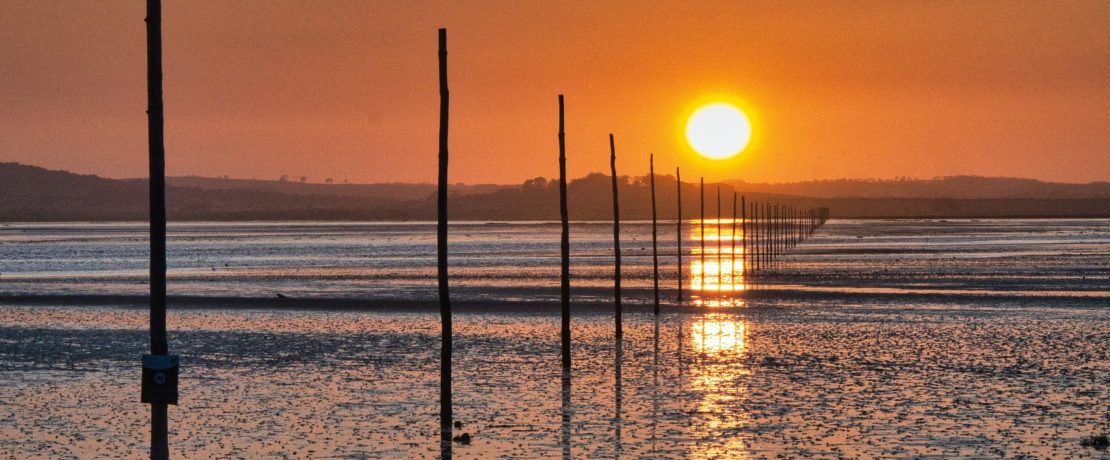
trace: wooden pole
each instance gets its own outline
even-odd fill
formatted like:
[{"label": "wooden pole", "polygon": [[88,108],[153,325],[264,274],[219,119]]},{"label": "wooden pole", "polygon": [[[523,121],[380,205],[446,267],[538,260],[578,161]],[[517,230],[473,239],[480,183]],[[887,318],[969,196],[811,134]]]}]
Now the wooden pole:
[{"label": "wooden pole", "polygon": [[752,212],[753,220],[752,224],[753,236],[752,246],[753,254],[752,252],[753,269],[757,275],[761,267],[761,263],[760,256],[762,251],[761,242],[760,240],[762,236],[760,225],[760,203],[752,203]]},{"label": "wooden pole", "polygon": [[558,95],[559,109],[559,128],[558,135],[559,149],[560,189],[561,239],[561,345],[562,365],[565,373],[571,369],[571,363],[570,298],[570,259],[569,236],[569,223],[567,197],[567,183],[564,120],[564,95]]},{"label": "wooden pole", "polygon": [[750,217],[752,221],[749,227],[752,233],[751,241],[748,247],[751,253],[749,259],[751,267],[749,271],[750,274],[757,274],[758,268],[758,251],[759,247],[758,234],[758,203],[754,202],[750,204]]},{"label": "wooden pole", "polygon": [[700,245],[700,255],[701,271],[700,275],[701,279],[701,285],[703,293],[705,288],[705,273],[706,269],[705,260],[705,226],[704,181],[704,177],[700,177],[700,182]]},{"label": "wooden pole", "polygon": [[720,186],[718,185],[716,189],[717,205],[716,225],[717,237],[717,256],[718,284],[717,282],[718,293],[723,286],[723,270],[722,247],[722,227],[721,222],[722,216],[721,203]]},{"label": "wooden pole", "polygon": [[653,280],[654,302],[654,314],[658,317],[660,308],[659,285],[659,269],[657,239],[657,216],[655,190],[654,159],[653,154],[649,154],[649,168],[651,199],[652,221]]},{"label": "wooden pole", "polygon": [[615,322],[615,336],[618,341],[623,337],[622,327],[621,282],[621,266],[619,212],[618,181],[616,169],[616,160],[614,138],[611,132],[609,138],[611,150],[611,155],[610,159],[612,176],[614,235],[614,254],[615,258],[614,275],[614,300]]},{"label": "wooden pole", "polygon": [[[164,116],[162,85],[163,76],[162,69],[161,0],[147,0],[146,4],[148,121],[149,186],[150,280],[150,353],[155,356],[168,354],[168,344],[166,330],[166,230],[165,185]],[[168,434],[168,403],[153,402],[151,408],[150,459],[169,459]]]},{"label": "wooden pole", "polygon": [[761,272],[767,268],[768,244],[768,235],[769,237],[767,222],[768,222],[767,207],[767,203],[761,203],[759,212],[760,224],[760,234],[761,238],[759,251],[760,255],[760,266]]},{"label": "wooden pole", "polygon": [[748,218],[746,198],[745,196],[741,196],[741,216],[742,240],[742,267],[741,274],[746,277],[749,272],[749,258],[748,241],[749,235]]},{"label": "wooden pole", "polygon": [[733,197],[732,216],[730,238],[731,247],[730,252],[730,285],[732,290],[734,290],[736,285],[735,267],[736,249],[736,233],[737,211],[737,193],[734,191]]},{"label": "wooden pole", "polygon": [[772,226],[772,267],[777,266],[781,233],[779,225],[779,206],[777,203],[773,205],[771,217],[772,216],[771,224]]},{"label": "wooden pole", "polygon": [[680,168],[676,167],[677,206],[676,232],[677,276],[678,291],[677,300],[680,304],[683,300],[683,272],[684,268],[682,259],[683,251],[682,247],[683,231],[682,198],[681,190],[682,184],[680,172]]},{"label": "wooden pole", "polygon": [[773,205],[771,217],[772,233],[772,263],[775,264],[778,262],[778,257],[780,248],[781,236],[779,206],[777,203]]},{"label": "wooden pole", "polygon": [[441,342],[440,416],[441,432],[441,455],[445,458],[450,458],[452,451],[452,423],[453,419],[452,398],[452,316],[448,282],[448,208],[447,204],[448,170],[448,130],[449,96],[447,77],[447,42],[446,29],[440,28],[438,34],[440,113],[439,148],[437,244],[438,287],[442,329]]}]

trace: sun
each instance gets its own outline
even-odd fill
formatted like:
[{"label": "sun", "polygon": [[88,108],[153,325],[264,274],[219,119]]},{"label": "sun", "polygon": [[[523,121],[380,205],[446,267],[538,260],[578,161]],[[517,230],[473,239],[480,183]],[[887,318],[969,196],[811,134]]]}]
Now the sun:
[{"label": "sun", "polygon": [[722,102],[706,104],[694,111],[687,121],[685,132],[687,141],[692,148],[704,157],[711,159],[727,159],[739,154],[748,144],[751,138],[752,130],[750,121],[743,111],[731,104]]}]

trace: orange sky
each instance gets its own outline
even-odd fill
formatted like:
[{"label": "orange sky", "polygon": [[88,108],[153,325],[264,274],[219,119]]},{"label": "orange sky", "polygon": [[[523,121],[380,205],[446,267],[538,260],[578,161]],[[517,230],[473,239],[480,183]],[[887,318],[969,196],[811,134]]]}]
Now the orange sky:
[{"label": "orange sky", "polygon": [[[968,174],[1017,176],[1072,182],[1110,179],[1110,2],[1029,1],[817,2],[630,2],[167,1],[164,7],[167,173],[275,179],[283,174],[360,182],[434,182],[437,120],[436,28],[449,28],[452,182],[517,183],[534,176],[557,176],[557,93],[567,95],[569,175],[608,171],[608,132],[615,133],[620,173],[646,174],[648,152],[656,152],[657,168],[665,173],[682,164],[685,177],[763,181]],[[139,177],[146,172],[144,8],[142,1],[0,1],[0,159],[113,177]],[[740,98],[752,109],[754,144],[736,160],[698,161],[680,136],[682,118],[694,102],[716,92]]]}]

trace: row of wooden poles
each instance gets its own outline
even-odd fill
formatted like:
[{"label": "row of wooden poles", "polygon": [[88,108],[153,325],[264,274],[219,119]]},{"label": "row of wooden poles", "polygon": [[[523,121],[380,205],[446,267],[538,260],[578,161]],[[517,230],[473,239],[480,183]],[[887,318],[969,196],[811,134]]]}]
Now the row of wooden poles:
[{"label": "row of wooden poles", "polygon": [[[162,80],[161,0],[147,0],[148,121],[150,196],[150,355],[165,358],[169,353],[166,335],[166,231]],[[438,29],[438,46],[440,107],[437,212],[437,272],[441,326],[440,437],[442,458],[451,458],[453,425],[452,396],[452,314],[448,277],[448,217],[447,210],[449,93],[447,79],[446,29]],[[791,207],[765,203],[747,203],[745,197],[739,197],[741,214],[737,216],[737,196],[734,192],[731,251],[735,255],[737,221],[741,225],[742,276],[756,275],[768,268],[788,249],[809,235],[828,218],[828,209],[801,211]],[[559,95],[559,145],[561,240],[561,352],[564,386],[569,385],[571,363],[570,296],[570,253],[563,95]],[[620,217],[614,136],[609,134],[613,197],[614,275],[614,300],[615,334],[618,344],[622,337]],[[168,407],[166,402],[151,402],[150,458],[168,460]],[[654,299],[654,313],[658,316],[660,303],[654,170],[653,155],[650,160]],[[683,225],[680,171],[676,168],[678,183],[678,233],[679,301],[683,299],[682,272],[682,245]],[[701,180],[701,252],[703,278],[706,254],[704,184]],[[718,228],[723,217],[720,210],[720,192],[718,188]],[[718,238],[718,267],[720,267],[722,238]],[[176,402],[176,379],[173,390]]]},{"label": "row of wooden poles", "polygon": [[[751,289],[752,285],[746,285],[740,280],[748,280],[778,266],[781,256],[808,237],[828,219],[829,208],[815,208],[803,210],[792,206],[775,203],[748,203],[746,197],[733,191],[731,217],[727,216],[722,207],[720,186],[716,192],[716,217],[712,226],[707,223],[705,209],[705,186],[703,178],[700,182],[700,252],[700,268],[697,272],[699,291],[703,292],[712,291],[725,292]],[[679,269],[678,298],[683,300],[682,267],[681,259],[682,249],[683,221],[680,202],[677,220]],[[714,253],[716,257],[715,275],[708,269]],[[716,235],[711,238],[706,235],[706,227],[712,227]],[[716,248],[706,247],[709,240],[716,240]],[[726,238],[725,227],[730,227]],[[715,281],[713,289],[709,281]],[[683,185],[679,179],[679,189]],[[653,233],[655,224],[653,217]]]},{"label": "row of wooden poles", "polygon": [[[803,210],[789,206],[767,203],[751,203],[749,207],[745,197],[740,197],[741,214],[737,215],[737,194],[733,193],[731,252],[736,255],[736,224],[741,224],[742,270],[744,276],[755,276],[772,267],[787,250],[801,242],[825,222],[829,216],[828,207]],[[437,243],[437,259],[441,323],[441,386],[440,390],[441,458],[451,458],[453,415],[451,397],[452,324],[447,255],[448,119],[449,96],[447,74],[446,29],[439,29],[440,120]],[[564,403],[570,383],[571,362],[570,285],[570,232],[567,197],[567,185],[564,95],[558,95],[559,188],[561,228],[561,334],[561,356]],[[619,193],[614,134],[609,134],[613,213],[614,286],[614,314],[616,347],[619,356],[623,336],[622,317],[620,225]],[[660,281],[658,251],[658,235],[654,164],[654,155],[649,160],[652,225],[652,246],[654,314],[660,314]],[[678,302],[683,300],[682,259],[683,223],[681,170],[676,167],[677,192]],[[704,178],[700,180],[701,206],[700,225],[703,286],[706,252]],[[720,206],[720,188],[717,192],[718,236],[723,218]],[[717,237],[717,259],[720,268],[723,238]],[[618,387],[620,368],[616,367]]]}]

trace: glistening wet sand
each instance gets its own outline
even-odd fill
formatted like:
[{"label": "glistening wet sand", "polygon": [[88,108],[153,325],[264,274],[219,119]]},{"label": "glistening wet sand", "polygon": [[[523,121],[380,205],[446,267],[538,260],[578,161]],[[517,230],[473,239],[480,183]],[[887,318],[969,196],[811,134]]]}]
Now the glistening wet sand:
[{"label": "glistening wet sand", "polygon": [[[1106,453],[1079,446],[1080,437],[1110,429],[1110,360],[1110,309],[1092,306],[858,300],[854,301],[753,300],[743,309],[714,312],[667,313],[659,319],[658,354],[653,316],[640,313],[626,315],[625,337],[618,362],[610,315],[598,312],[581,314],[574,320],[575,358],[566,407],[558,356],[558,315],[493,312],[456,315],[455,411],[474,444],[455,448],[461,458],[496,456],[650,457],[846,457],[1106,457]],[[437,455],[438,316],[433,313],[189,309],[170,313],[171,349],[183,356],[182,405],[170,409],[172,450],[185,457],[431,457]],[[145,311],[107,307],[1,307],[0,321],[0,452],[12,457],[144,457],[147,439],[148,408],[138,402],[138,357],[147,347]],[[619,362],[621,378],[618,400],[615,377]]]}]

